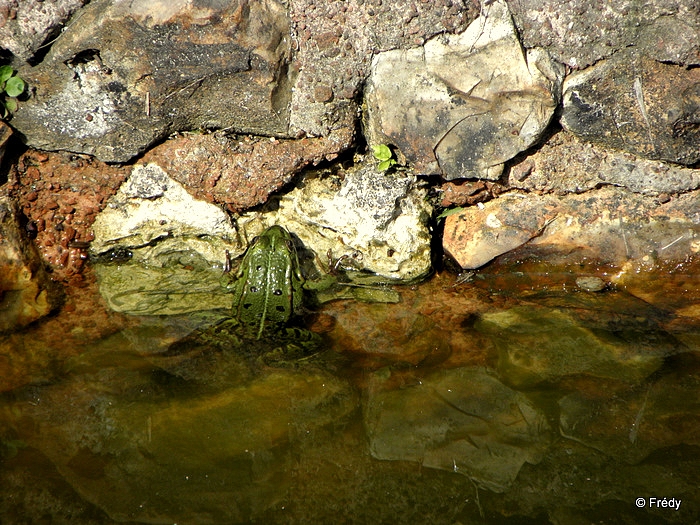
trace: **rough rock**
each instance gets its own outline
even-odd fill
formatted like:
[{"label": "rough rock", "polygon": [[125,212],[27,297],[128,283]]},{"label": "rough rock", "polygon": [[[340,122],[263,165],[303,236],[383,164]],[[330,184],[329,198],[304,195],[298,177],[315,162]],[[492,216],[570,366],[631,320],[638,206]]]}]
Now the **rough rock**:
[{"label": "rough rock", "polygon": [[90,248],[93,254],[100,254],[115,248],[134,248],[152,247],[160,240],[157,252],[163,253],[189,250],[186,245],[188,240],[197,245],[202,244],[198,252],[213,264],[221,263],[225,258],[225,250],[234,250],[234,256],[242,252],[237,233],[227,214],[218,207],[193,198],[181,184],[169,177],[163,169],[154,164],[140,165],[134,167],[130,176],[115,195],[108,201],[106,209],[97,217],[93,225],[95,236]]},{"label": "rough rock", "polygon": [[113,310],[140,315],[160,315],[230,307],[231,298],[219,284],[225,260],[242,255],[251,240],[272,224],[280,224],[295,235],[312,261],[310,269],[317,276],[331,271],[327,254],[335,261],[341,260],[354,272],[372,272],[385,280],[416,281],[427,275],[431,267],[428,221],[432,209],[425,199],[426,192],[415,176],[404,172],[385,173],[377,171],[374,163],[364,163],[332,177],[308,176],[292,191],[276,199],[263,209],[229,217],[220,207],[194,198],[158,165],[152,164],[135,166],[131,175],[95,220],[91,254],[104,264],[97,264],[101,292]]},{"label": "rough rock", "polygon": [[330,251],[334,261],[346,255],[355,269],[369,271],[389,279],[415,281],[428,274],[431,267],[428,222],[432,209],[426,200],[426,190],[413,174],[405,172],[379,172],[371,161],[361,163],[337,175],[329,177],[311,176],[302,180],[298,188],[281,197],[276,203],[278,210],[269,216],[268,221],[280,223],[297,236],[305,246],[323,258]]},{"label": "rough rock", "polygon": [[87,0],[55,0],[47,2],[40,0],[13,0],[0,3],[0,47],[8,50],[19,60],[28,61],[41,49],[42,45],[47,45],[58,33],[62,24],[66,22],[73,13],[85,4]]},{"label": "rough rock", "polygon": [[346,126],[353,128],[359,108],[358,94],[362,91],[373,54],[380,51],[421,45],[426,39],[440,33],[453,33],[464,29],[476,16],[477,5],[459,0],[446,0],[439,2],[418,2],[411,0],[378,1],[374,0],[348,0],[341,2],[320,2],[316,0],[291,0],[290,7],[295,51],[291,68],[296,76],[292,94],[290,124],[292,132],[304,133],[308,136],[326,136]]},{"label": "rough rock", "polygon": [[624,187],[634,192],[667,198],[671,194],[700,189],[700,170],[683,167],[667,162],[649,160],[627,153],[599,148],[588,142],[578,139],[573,133],[561,132],[553,136],[540,148],[510,167],[507,178],[507,184],[511,187],[529,191],[561,194],[570,193],[580,193],[605,185]]},{"label": "rough rock", "polygon": [[[521,306],[508,310],[483,314],[475,325],[476,330],[492,336],[499,351],[498,372],[503,381],[515,388],[527,388],[548,381],[555,381],[569,375],[586,374],[601,378],[608,378],[637,384],[661,367],[666,356],[677,352],[677,347],[668,335],[627,313],[621,314],[615,325],[609,326],[609,316],[586,315],[583,308],[574,309],[570,312],[557,308]],[[607,302],[589,300],[592,305],[611,304],[617,299],[608,295]]]},{"label": "rough rock", "polygon": [[288,127],[288,105],[292,91],[288,74],[290,25],[285,5],[275,0],[266,0],[248,5],[234,0],[221,3],[209,2],[199,10],[184,1],[169,3],[110,1],[90,2],[80,13],[80,23],[71,24],[54,44],[42,63],[33,68],[20,68],[19,74],[32,86],[32,95],[14,114],[13,126],[23,134],[28,144],[41,149],[60,149],[91,154],[107,162],[125,162],[174,131],[185,129],[226,128],[241,132],[285,137]]},{"label": "rough rock", "polygon": [[5,153],[8,141],[12,135],[12,128],[4,122],[0,122],[0,163],[1,163]]},{"label": "rough rock", "polygon": [[20,226],[20,212],[16,203],[6,196],[0,195],[0,332],[19,328],[47,315],[58,306],[60,299],[60,291],[52,282],[35,247],[27,237],[25,229]]},{"label": "rough rock", "polygon": [[11,193],[22,207],[22,211],[28,220],[26,228],[32,235],[41,255],[52,271],[52,279],[63,280],[76,284],[82,280],[82,270],[86,261],[87,247],[93,236],[91,228],[94,219],[106,202],[117,190],[128,174],[129,169],[105,164],[91,158],[69,154],[41,152],[30,149],[23,154],[10,172],[9,180]]},{"label": "rough rock", "polygon": [[[497,492],[503,492],[509,488],[524,463],[536,464],[541,460],[551,439],[546,417],[521,394],[510,389],[481,369],[460,368],[432,374],[421,379],[420,383],[409,388],[370,392],[364,415],[372,457],[385,460],[417,461],[424,467],[435,468],[466,475],[481,487]],[[375,379],[374,389],[380,389],[381,379]]]},{"label": "rough rock", "polygon": [[556,215],[557,200],[546,196],[527,196],[515,193],[508,193],[481,206],[467,208],[460,213],[452,214],[446,218],[443,237],[443,248],[463,269],[473,269],[481,267],[493,259],[524,244],[539,234]]},{"label": "rough rock", "polygon": [[183,184],[194,197],[214,203],[222,204],[232,211],[240,211],[264,203],[271,194],[290,182],[295,174],[306,166],[334,159],[337,152],[349,147],[353,138],[351,130],[343,130],[328,138],[304,138],[293,140],[280,140],[263,138],[233,137],[218,133],[212,134],[188,134],[168,140],[152,149],[142,157],[141,162],[158,164],[175,180]]},{"label": "rough rock", "polygon": [[700,211],[697,206],[698,192],[690,192],[661,203],[651,197],[645,197],[616,187],[604,187],[597,190],[558,197],[546,195],[521,196],[510,192],[479,207],[467,208],[446,218],[442,247],[465,269],[477,268],[499,255],[523,245],[554,263],[572,264],[577,261],[592,260],[620,266],[632,260],[642,263],[649,267],[663,261],[683,261],[700,251]]},{"label": "rough rock", "polygon": [[583,71],[572,74],[565,80],[561,121],[566,129],[586,139],[611,148],[619,149],[649,158],[665,160],[691,166],[700,160],[697,144],[700,140],[700,70],[655,61],[633,50],[618,53],[612,57]]},{"label": "rough rock", "polygon": [[244,248],[228,215],[216,205],[194,199],[180,184],[171,178],[157,164],[135,165],[131,175],[108,202],[104,211],[97,216],[93,225],[95,237],[89,249],[94,256],[111,252],[114,258],[130,259],[127,265],[122,260],[97,266],[101,292],[111,307],[117,311],[145,315],[182,313],[188,311],[230,307],[230,299],[219,286],[219,280],[228,252],[234,257],[242,253]]},{"label": "rough rock", "polygon": [[544,47],[559,61],[574,69],[585,68],[630,46],[637,46],[655,60],[686,65],[700,64],[700,42],[697,37],[700,30],[700,17],[695,0],[649,0],[641,3],[634,0],[620,0],[613,3],[602,3],[592,4],[587,0],[574,0],[563,2],[559,0],[507,0],[525,47]]},{"label": "rough rock", "polygon": [[560,96],[560,88],[564,70],[541,49],[522,50],[507,7],[501,0],[489,4],[488,15],[484,13],[461,34],[435,37],[419,48],[397,50],[380,53],[374,58],[366,98],[367,110],[366,133],[371,144],[389,143],[396,145],[419,174],[441,174],[445,179],[466,178],[498,179],[503,169],[503,163],[535,143],[549,123]]}]

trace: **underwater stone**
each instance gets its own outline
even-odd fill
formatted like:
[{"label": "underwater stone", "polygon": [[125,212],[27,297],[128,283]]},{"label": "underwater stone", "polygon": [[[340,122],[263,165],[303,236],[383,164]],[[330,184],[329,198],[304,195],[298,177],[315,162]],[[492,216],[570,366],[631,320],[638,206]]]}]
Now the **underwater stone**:
[{"label": "underwater stone", "polygon": [[[569,375],[586,374],[591,376],[615,379],[635,384],[647,377],[661,366],[665,357],[676,351],[675,341],[660,330],[648,326],[646,321],[640,322],[636,316],[622,317],[613,329],[608,328],[604,316],[598,324],[594,318],[578,317],[561,309],[530,306],[523,306],[500,312],[483,314],[474,326],[479,332],[492,336],[494,343],[499,350],[498,372],[507,383],[516,387],[530,387],[546,381],[554,381]],[[605,299],[611,302],[615,299],[608,293]]]},{"label": "underwater stone", "polygon": [[[482,369],[459,368],[432,374],[423,378],[416,386],[370,393],[365,411],[365,419],[372,456],[378,459],[420,462],[423,467],[435,468],[465,475],[481,487],[497,492],[505,492],[513,482],[524,463],[537,464],[542,458],[551,440],[550,429],[545,416],[522,394],[507,387]],[[377,372],[372,389],[381,389],[382,380]]]},{"label": "underwater stone", "polygon": [[[293,455],[288,449],[327,425],[343,425],[358,403],[347,382],[319,369],[258,371],[252,380],[220,390],[191,391],[176,382],[170,384],[164,397],[154,378],[158,374],[148,359],[135,357],[128,339],[121,337],[110,361],[98,353],[94,362],[82,356],[80,370],[97,372],[77,373],[70,380],[43,391],[43,402],[34,407],[23,401],[16,412],[38,429],[28,439],[28,445],[39,450],[50,459],[70,486],[115,521],[151,523],[248,523],[279,502],[280,495],[294,486],[289,470]],[[128,357],[128,364],[113,358],[115,354]],[[58,416],[57,406],[64,407]]]},{"label": "underwater stone", "polygon": [[565,437],[577,441],[611,456],[633,464],[640,462],[655,450],[681,445],[700,446],[700,404],[697,393],[700,389],[700,382],[697,375],[697,365],[690,360],[690,368],[663,376],[658,380],[611,397],[587,396],[580,392],[570,394],[559,400],[561,433]]}]

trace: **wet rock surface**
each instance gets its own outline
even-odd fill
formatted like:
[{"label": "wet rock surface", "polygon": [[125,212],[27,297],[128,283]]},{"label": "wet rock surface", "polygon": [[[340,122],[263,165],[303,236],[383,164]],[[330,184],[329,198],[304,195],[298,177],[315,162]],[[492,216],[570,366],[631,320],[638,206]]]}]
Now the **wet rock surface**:
[{"label": "wet rock surface", "polygon": [[[643,460],[652,452],[662,447],[685,445],[698,445],[698,406],[695,395],[700,387],[696,375],[683,373],[669,375],[644,387],[629,392],[617,399],[595,399],[577,392],[561,399],[559,403],[562,408],[560,422],[562,434],[570,439],[574,439],[590,447],[633,464]],[[611,425],[614,420],[617,424]]]},{"label": "wet rock surface", "polygon": [[94,237],[90,249],[101,285],[101,292],[113,310],[138,315],[172,314],[190,311],[230,307],[230,299],[219,285],[219,280],[229,253],[234,257],[243,253],[244,247],[229,216],[217,206],[194,198],[158,165],[137,165],[93,224]]},{"label": "wet rock surface", "polygon": [[[663,331],[654,332],[654,327],[630,317],[622,318],[613,326],[590,319],[587,311],[564,313],[556,309],[538,310],[531,307],[514,309],[492,314],[484,314],[474,326],[479,332],[500,335],[498,371],[507,384],[522,388],[548,381],[555,381],[567,375],[585,374],[638,383],[662,366],[664,357],[680,350],[678,344],[666,343]],[[606,305],[615,303],[615,297],[609,296],[603,301]],[[528,339],[534,335],[538,342],[534,347]]]},{"label": "wet rock surface", "polygon": [[16,330],[45,316],[59,306],[61,297],[59,288],[53,283],[35,246],[27,236],[25,229],[21,227],[21,219],[19,207],[12,199],[0,194],[0,333]]},{"label": "wet rock surface", "polygon": [[436,468],[466,475],[480,486],[496,492],[503,492],[511,485],[524,462],[536,464],[540,461],[550,439],[549,428],[545,417],[520,394],[506,387],[486,372],[478,369],[454,369],[443,373],[424,377],[417,386],[382,393],[378,377],[373,386],[377,391],[370,394],[365,411],[365,417],[372,456],[378,459],[416,461],[429,468]]},{"label": "wet rock surface", "polygon": [[654,198],[641,196],[615,187],[606,187],[577,195],[573,194],[558,197],[546,195],[525,197],[519,194],[506,194],[480,207],[472,207],[446,217],[443,244],[444,249],[465,269],[478,268],[497,256],[526,245],[531,250],[540,250],[560,262],[567,260],[572,263],[590,258],[605,263],[623,266],[630,258],[649,265],[666,260],[683,260],[684,254],[694,254],[698,252],[697,238],[700,227],[696,195],[692,193],[679,196],[661,204]]}]

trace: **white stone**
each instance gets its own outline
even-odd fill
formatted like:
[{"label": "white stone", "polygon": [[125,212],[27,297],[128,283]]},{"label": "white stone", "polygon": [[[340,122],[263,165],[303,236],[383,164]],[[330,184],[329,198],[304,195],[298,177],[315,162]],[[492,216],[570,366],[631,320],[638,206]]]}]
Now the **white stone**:
[{"label": "white stone", "polygon": [[440,174],[446,179],[473,178],[497,179],[502,172],[503,163],[534,144],[547,126],[558,103],[564,71],[562,66],[554,62],[544,50],[534,49],[526,52],[522,49],[505,1],[498,0],[482,8],[482,14],[461,34],[434,37],[421,48],[380,52],[373,60],[366,98],[367,108],[366,132],[372,144],[389,143],[396,145],[419,173]]},{"label": "white stone", "polygon": [[239,255],[243,250],[236,231],[226,213],[218,206],[193,198],[180,183],[169,177],[165,171],[156,164],[136,165],[130,177],[109,201],[105,210],[98,215],[93,226],[95,237],[90,250],[97,255],[117,247],[131,249],[147,247],[153,248],[157,241],[159,252],[194,250],[214,265],[224,264],[226,249],[234,256]]}]

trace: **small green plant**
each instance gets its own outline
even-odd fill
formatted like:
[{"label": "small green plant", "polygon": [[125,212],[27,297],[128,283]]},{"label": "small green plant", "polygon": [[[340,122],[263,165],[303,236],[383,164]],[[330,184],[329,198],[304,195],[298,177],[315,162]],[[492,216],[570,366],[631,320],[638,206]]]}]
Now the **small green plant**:
[{"label": "small green plant", "polygon": [[25,81],[14,73],[16,73],[12,67],[8,65],[0,66],[0,118],[4,119],[11,115],[17,108],[17,97],[24,92],[26,85]]},{"label": "small green plant", "polygon": [[385,171],[396,164],[398,163],[394,157],[393,159],[393,154],[391,150],[388,146],[384,144],[378,145],[372,145],[373,155],[379,162],[377,168],[381,171]]},{"label": "small green plant", "polygon": [[456,208],[444,209],[436,218],[438,222],[439,222],[445,219],[447,217],[461,212],[465,209],[462,207],[454,207]]}]

